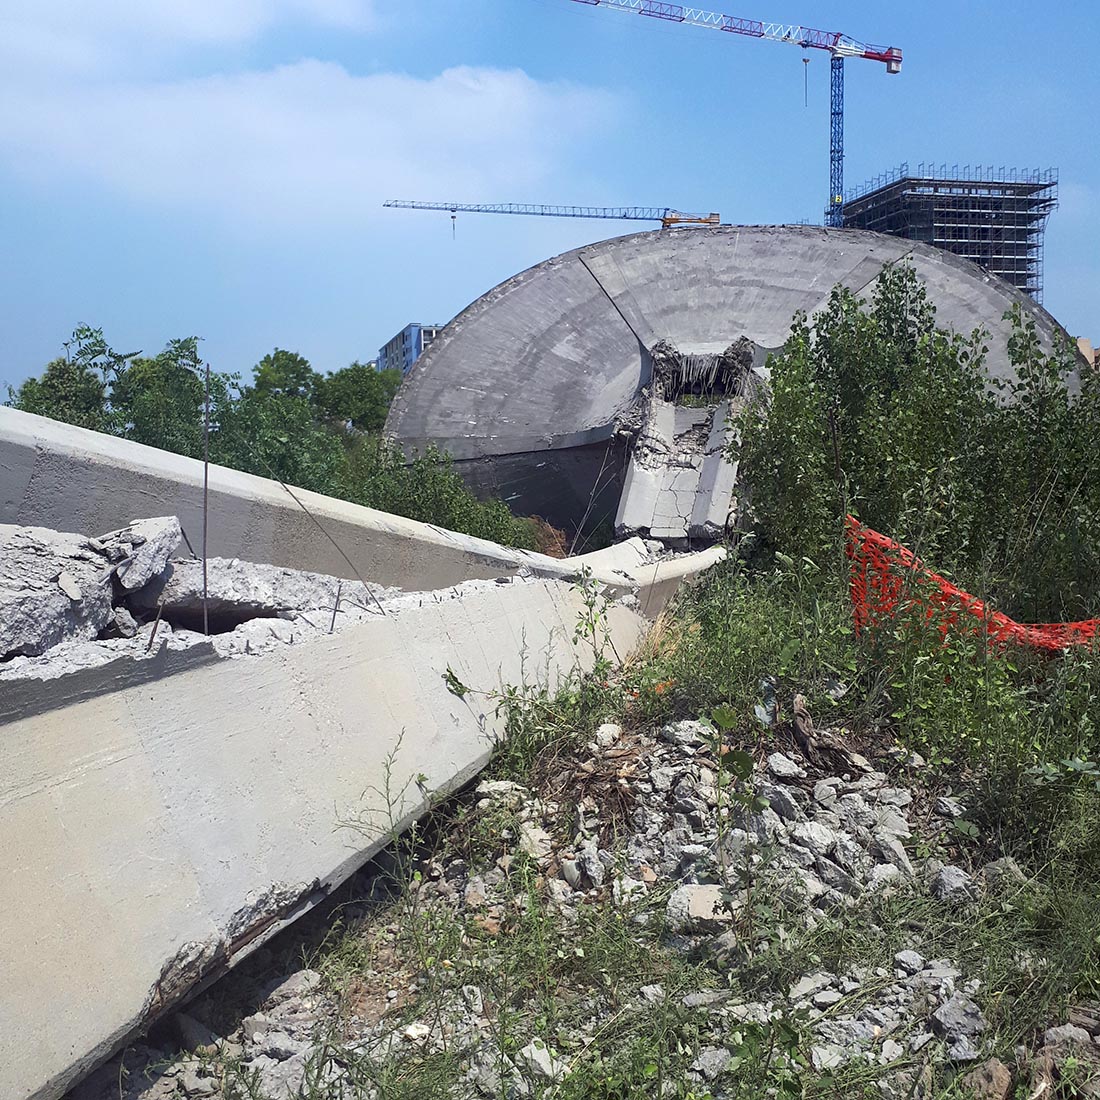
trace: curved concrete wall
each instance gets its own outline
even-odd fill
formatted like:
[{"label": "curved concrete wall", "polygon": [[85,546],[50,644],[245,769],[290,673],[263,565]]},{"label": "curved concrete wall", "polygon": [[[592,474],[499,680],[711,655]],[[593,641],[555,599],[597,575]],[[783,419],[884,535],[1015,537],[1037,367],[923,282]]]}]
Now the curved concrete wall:
[{"label": "curved concrete wall", "polygon": [[[477,493],[494,493],[561,526],[575,525],[588,508],[589,516],[613,515],[624,470],[622,438],[636,430],[639,397],[651,376],[650,350],[665,340],[685,354],[719,354],[742,336],[756,344],[756,366],[786,340],[795,312],[818,313],[838,283],[858,294],[869,293],[884,267],[907,259],[924,281],[941,326],[966,334],[983,327],[990,333],[987,370],[997,377],[1010,373],[1004,312],[1018,304],[1049,345],[1060,328],[1051,316],[1020,291],[972,263],[921,243],[863,231],[791,226],[726,226],[646,232],[600,242],[557,256],[511,278],[479,298],[449,324],[412,368],[392,405],[385,430],[409,452],[435,444],[455,455],[457,468]],[[590,507],[590,495],[598,485],[604,499]]]},{"label": "curved concrete wall", "polygon": [[837,283],[857,293],[869,291],[884,267],[908,259],[926,285],[940,325],[967,334],[979,326],[991,332],[988,368],[993,375],[1008,374],[1006,309],[1017,303],[1049,341],[1060,328],[1050,315],[1020,291],[971,262],[919,242],[858,230],[789,226],[726,226],[685,230],[660,230],[610,239],[554,257],[507,280],[470,305],[446,327],[412,369],[391,407],[386,430],[409,449],[436,443],[460,459],[580,446],[609,436],[613,420],[629,407],[648,378],[647,349],[665,339],[685,353],[719,353],[743,335],[765,350],[783,345],[796,312],[817,313]]}]

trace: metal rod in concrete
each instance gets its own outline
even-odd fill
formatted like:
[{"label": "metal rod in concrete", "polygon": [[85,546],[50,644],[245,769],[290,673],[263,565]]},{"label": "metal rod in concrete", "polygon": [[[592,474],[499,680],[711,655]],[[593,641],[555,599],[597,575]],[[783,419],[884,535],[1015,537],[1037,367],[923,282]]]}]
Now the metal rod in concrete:
[{"label": "metal rod in concrete", "polygon": [[209,635],[208,612],[208,584],[207,561],[209,465],[210,390],[210,366],[208,361],[205,365],[204,424],[203,512],[202,539],[203,585],[203,617],[204,635]]}]

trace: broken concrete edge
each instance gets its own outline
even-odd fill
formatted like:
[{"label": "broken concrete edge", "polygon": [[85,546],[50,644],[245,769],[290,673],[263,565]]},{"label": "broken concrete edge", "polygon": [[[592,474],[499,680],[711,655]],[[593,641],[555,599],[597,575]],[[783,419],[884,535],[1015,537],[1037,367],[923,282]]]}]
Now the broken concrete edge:
[{"label": "broken concrete edge", "polygon": [[[141,589],[115,592],[123,602],[113,612],[126,615],[133,627],[123,638],[76,632],[43,650],[35,649],[22,656],[18,647],[8,661],[0,661],[0,683],[7,685],[0,706],[0,721],[18,718],[21,709],[42,709],[41,692],[11,690],[22,684],[52,681],[57,685],[50,697],[62,705],[96,668],[123,669],[129,660],[136,668],[126,680],[167,673],[163,661],[144,673],[135,670],[161,654],[195,650],[225,658],[253,657],[279,645],[301,644],[319,636],[334,633],[373,615],[393,613],[427,595],[364,585],[302,571],[216,558],[209,560],[210,613],[207,621],[202,598],[206,571],[194,560],[170,562]],[[609,599],[640,595],[646,608],[658,608],[676,589],[663,581],[663,576],[687,577],[717,559],[715,554],[685,564],[681,573],[652,572],[650,551],[639,538],[556,564],[553,579],[575,583],[584,577],[599,585]],[[50,548],[52,573],[66,565],[58,546],[77,545],[86,557],[85,547],[98,541],[38,528],[10,528],[17,535],[34,535],[32,560],[39,563],[43,547]],[[28,599],[41,601],[42,591],[4,593],[0,574],[0,618],[10,604],[18,611]],[[440,600],[456,598],[478,586],[498,584],[511,578],[497,578],[439,590],[427,596]],[[39,585],[69,608],[70,604],[51,584]],[[535,571],[523,570],[515,579],[531,578]],[[105,604],[101,617],[106,623],[112,608]],[[203,624],[209,620],[212,633],[204,637]],[[656,595],[652,587],[660,582],[662,591]]]},{"label": "broken concrete edge", "polygon": [[646,535],[663,541],[668,545],[683,545],[692,539],[710,542],[720,540],[735,508],[736,463],[726,456],[735,432],[730,422],[731,407],[744,405],[741,397],[721,397],[705,404],[677,405],[651,394],[647,396],[643,422],[632,451],[615,520],[616,535]]},{"label": "broken concrete edge", "polygon": [[172,516],[137,521],[124,529],[95,537],[43,528],[0,524],[0,666],[10,657],[36,657],[64,643],[76,640],[89,641],[106,635],[112,626],[129,629],[131,617],[118,618],[118,605],[168,568],[169,561],[182,537],[177,519]]},{"label": "broken concrete edge", "polygon": [[69,1069],[28,1096],[26,1100],[57,1100],[133,1039],[220,980],[238,964],[325,901],[354,874],[437,805],[459,791],[485,767],[492,755],[488,748],[480,756],[423,799],[386,833],[353,853],[323,879],[290,887],[277,883],[277,888],[235,914],[230,927],[237,927],[236,935],[217,937],[206,943],[191,942],[183,944],[175,956],[166,962],[139,1013],[89,1052],[75,1075]]},{"label": "broken concrete edge", "polygon": [[650,564],[639,564],[630,571],[637,584],[637,594],[639,609],[647,619],[653,620],[664,610],[682,585],[696,582],[707,570],[725,560],[728,554],[725,548],[716,545],[694,553],[672,557]]},{"label": "broken concrete edge", "polygon": [[[211,464],[209,502],[208,555],[240,559],[418,591],[444,588],[473,579],[513,575],[525,570],[547,577],[569,576],[570,566],[559,560],[380,511]],[[176,515],[192,547],[198,549],[203,517],[203,462],[6,407],[0,407],[0,523],[51,528],[64,532],[84,533],[122,528],[149,512],[149,501],[157,501],[157,512]]]},{"label": "broken concrete edge", "polygon": [[[0,731],[0,832],[11,841],[0,850],[0,879],[13,885],[11,903],[0,911],[0,1011],[12,1048],[0,1068],[0,1095],[53,1100],[132,1036],[317,903],[427,807],[482,768],[504,728],[492,694],[508,685],[550,688],[591,663],[572,641],[585,594],[565,579],[525,577],[403,597],[393,614],[363,620],[338,633],[234,663],[204,652],[165,653],[139,671],[130,660],[37,686],[38,704],[21,700],[12,713],[5,684],[5,718]],[[681,584],[721,558],[721,550],[639,567],[645,547],[627,546],[604,556],[629,568],[616,573],[627,593],[609,602],[607,619],[616,653],[629,654],[649,629],[641,602],[655,612]],[[395,787],[411,796],[388,821],[374,818],[364,795],[391,766]],[[446,685],[451,668],[473,692],[459,699]],[[357,832],[335,834],[334,825],[355,820]]]}]

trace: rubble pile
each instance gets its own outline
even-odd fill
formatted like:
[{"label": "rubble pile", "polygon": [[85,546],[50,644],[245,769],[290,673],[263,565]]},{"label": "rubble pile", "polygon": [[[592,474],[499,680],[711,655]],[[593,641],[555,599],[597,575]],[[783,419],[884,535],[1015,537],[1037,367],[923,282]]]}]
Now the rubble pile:
[{"label": "rubble pile", "polygon": [[[645,1021],[673,1013],[690,1017],[696,1040],[685,1071],[700,1096],[735,1097],[736,1038],[746,1029],[798,1023],[806,1059],[796,1072],[824,1074],[862,1066],[883,1099],[929,1096],[933,1075],[952,1074],[982,1097],[1006,1100],[1016,1082],[1045,1073],[1053,1079],[1068,1056],[1078,1065],[1100,1067],[1100,1012],[1076,1012],[1039,1041],[1038,1053],[1018,1048],[1015,1069],[990,1056],[996,1038],[983,1006],[984,989],[955,959],[939,956],[914,925],[905,948],[832,971],[815,964],[744,985],[741,977],[779,941],[858,910],[874,896],[918,897],[964,916],[986,896],[1008,897],[1027,881],[1012,859],[1001,858],[975,872],[913,854],[911,817],[924,763],[902,752],[879,768],[854,752],[833,755],[839,774],[824,774],[793,750],[772,753],[738,778],[724,766],[715,728],[702,721],[666,724],[654,737],[605,723],[574,767],[582,785],[553,784],[538,792],[512,781],[486,780],[477,785],[470,811],[498,823],[505,854],[480,861],[426,859],[412,885],[411,901],[439,927],[450,919],[463,929],[462,942],[504,940],[534,900],[512,877],[519,860],[534,870],[541,907],[566,937],[583,925],[585,907],[608,906],[625,923],[696,964],[697,989],[642,983],[622,1003],[579,988],[571,1038],[536,1032],[504,1047],[485,967],[493,965],[491,948],[474,969],[424,973],[375,955],[347,990],[306,969],[254,992],[249,1013],[216,1033],[211,993],[192,1004],[173,1026],[192,1041],[131,1051],[131,1065],[162,1067],[129,1077],[129,1090],[119,1094],[117,1066],[104,1068],[73,1100],[106,1099],[157,1100],[233,1096],[229,1082],[247,1079],[262,1100],[293,1100],[305,1083],[327,1098],[385,1096],[359,1072],[434,1052],[461,1060],[461,1078],[450,1094],[469,1098],[541,1095],[577,1069],[578,1054],[611,1022]],[[946,830],[965,809],[957,798],[939,798],[921,806],[921,828]],[[398,943],[409,914],[394,909],[385,919],[384,943]],[[363,905],[363,919],[378,927],[378,909]],[[868,938],[885,932],[871,924]]]},{"label": "rubble pile", "polygon": [[27,678],[51,678],[126,656],[144,658],[164,648],[182,649],[207,641],[222,655],[237,656],[333,629],[379,611],[381,601],[394,597],[396,590],[308,572],[221,558],[209,558],[206,564],[207,599],[205,623],[203,562],[178,555],[183,535],[176,516],[140,519],[120,530],[93,537],[41,528],[0,525],[0,681]]}]

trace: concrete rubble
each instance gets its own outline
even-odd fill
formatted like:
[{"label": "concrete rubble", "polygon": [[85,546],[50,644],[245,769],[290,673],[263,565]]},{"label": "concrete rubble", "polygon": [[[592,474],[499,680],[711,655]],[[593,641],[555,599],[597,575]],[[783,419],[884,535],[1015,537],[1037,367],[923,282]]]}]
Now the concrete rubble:
[{"label": "concrete rubble", "polygon": [[382,600],[392,599],[400,590],[303,571],[216,557],[207,561],[207,618],[211,637],[204,636],[203,564],[198,558],[176,556],[183,536],[176,516],[137,520],[123,528],[95,538],[34,527],[0,526],[0,681],[57,677],[127,656],[142,659],[166,647],[174,651],[204,644],[222,656],[241,656],[339,628],[362,617],[382,613]]},{"label": "concrete rubble", "polygon": [[180,526],[174,516],[140,521],[97,539],[35,527],[0,525],[0,660],[19,655],[37,656],[66,641],[96,639],[109,628],[116,604],[122,607],[126,594],[142,586],[165,569],[181,538]]},{"label": "concrete rubble", "polygon": [[[807,1021],[810,1065],[821,1073],[851,1064],[872,1068],[883,1100],[922,1095],[935,1065],[994,1095],[1013,1073],[988,1053],[992,1032],[981,1007],[983,988],[955,959],[927,955],[918,933],[883,966],[854,964],[835,972],[819,966],[748,999],[737,994],[737,974],[775,935],[774,921],[741,919],[755,905],[781,906],[784,922],[814,927],[854,908],[873,894],[916,894],[935,899],[944,867],[933,860],[911,862],[898,840],[910,837],[911,790],[868,762],[836,775],[809,774],[793,753],[774,752],[752,777],[751,788],[770,803],[763,810],[725,794],[713,754],[715,731],[706,723],[683,721],[664,726],[654,738],[605,723],[588,746],[592,763],[629,752],[633,807],[613,844],[600,801],[554,802],[513,781],[481,781],[470,802],[477,813],[514,815],[513,841],[538,867],[549,912],[568,929],[587,905],[612,904],[627,921],[646,926],[662,920],[667,942],[690,958],[710,960],[720,986],[671,995],[658,983],[638,988],[636,1002],[616,1006],[615,1013],[653,1014],[656,1005],[690,1015],[699,1042],[687,1075],[718,1100],[735,1096],[724,1087],[736,1054],[728,1037],[742,1027],[795,1019]],[[446,1051],[466,1066],[464,1084],[451,1095],[474,1098],[535,1093],[572,1072],[550,1037],[536,1035],[510,1055],[497,1046],[488,989],[459,982],[419,1015],[415,1010],[418,983],[390,991],[383,1012],[340,1015],[339,996],[310,970],[272,987],[259,1010],[217,1038],[214,1057],[196,1051],[171,1064],[171,1045],[138,1054],[150,1076],[133,1075],[121,1100],[176,1100],[197,1096],[223,1097],[218,1060],[231,1059],[258,1084],[257,1100],[290,1100],[303,1080],[324,1081],[334,1097],[356,1087],[347,1074],[356,1057],[394,1065],[411,1051]],[[513,854],[470,866],[463,858],[428,866],[416,891],[419,903],[472,921],[490,937],[501,932],[515,899],[505,879]],[[1100,1012],[1046,1032],[1046,1048],[1100,1057]],[[971,890],[941,900],[944,905],[971,905],[978,892],[1019,888],[1019,880],[1005,876],[975,876]],[[74,1094],[73,1100],[115,1099],[118,1067],[110,1064]],[[603,1026],[609,1009],[594,1002],[586,1036]],[[214,995],[186,1010],[200,1019],[208,1018]],[[916,764],[902,764],[900,782],[918,779]]]},{"label": "concrete rubble", "polygon": [[[340,580],[330,576],[250,562],[214,557],[207,561],[207,607],[209,616],[224,623],[238,624],[254,618],[292,618],[301,612],[327,610],[331,612],[338,605],[368,610],[377,605],[380,586],[369,588],[359,581]],[[177,560],[133,596],[130,602],[134,609],[150,613],[160,605],[169,619],[182,619],[201,624],[203,609],[203,565],[200,559]]]},{"label": "concrete rubble", "polygon": [[[0,526],[0,683],[25,680],[51,680],[127,658],[145,661],[164,651],[204,650],[220,657],[246,657],[339,631],[348,625],[423,602],[430,594],[232,558],[209,557],[206,570],[208,635],[204,632],[202,560],[177,555],[182,532],[175,517],[136,521],[121,530],[95,538],[44,529]],[[522,566],[509,578],[474,580],[435,593],[439,600],[461,599],[462,593],[493,588],[511,579],[523,584],[540,575],[537,569]],[[661,542],[646,542],[639,561],[656,564],[675,556]],[[623,590],[615,595],[626,606],[635,606],[632,577],[623,572]]]},{"label": "concrete rubble", "polygon": [[621,537],[637,534],[662,540],[671,545],[684,545],[694,541],[712,542],[723,537],[736,506],[737,465],[728,456],[735,434],[732,421],[750,396],[761,388],[763,376],[753,365],[764,361],[764,351],[743,336],[720,353],[682,354],[668,339],[659,341],[650,350],[653,378],[633,409],[620,420],[620,433],[632,434],[633,442],[615,522],[616,533]]}]

